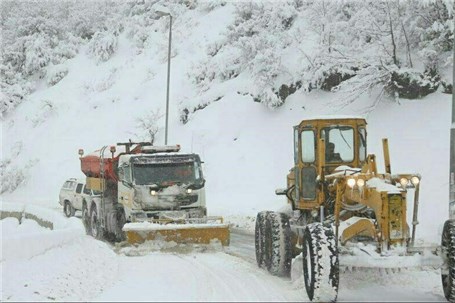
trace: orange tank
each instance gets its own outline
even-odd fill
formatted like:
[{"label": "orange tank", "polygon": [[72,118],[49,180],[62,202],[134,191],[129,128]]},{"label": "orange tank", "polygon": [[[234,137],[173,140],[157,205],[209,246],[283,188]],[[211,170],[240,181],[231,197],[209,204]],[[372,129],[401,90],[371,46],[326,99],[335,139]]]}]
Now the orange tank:
[{"label": "orange tank", "polygon": [[[91,154],[88,155],[80,158],[81,160],[81,169],[84,174],[88,177],[101,178],[101,161],[99,156]],[[104,166],[104,174],[105,178],[117,181],[118,179],[116,172],[116,169],[118,161],[118,157],[114,158],[103,158]]]}]

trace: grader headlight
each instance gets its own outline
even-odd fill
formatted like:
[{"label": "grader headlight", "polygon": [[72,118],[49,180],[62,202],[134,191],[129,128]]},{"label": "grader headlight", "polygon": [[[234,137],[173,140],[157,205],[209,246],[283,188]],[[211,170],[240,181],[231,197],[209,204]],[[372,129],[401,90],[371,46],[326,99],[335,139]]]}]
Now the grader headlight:
[{"label": "grader headlight", "polygon": [[406,189],[409,183],[409,180],[407,178],[403,177],[401,179],[400,177],[400,181],[401,187],[405,189],[405,187]]},{"label": "grader headlight", "polygon": [[351,188],[353,188],[356,184],[356,180],[352,178],[349,178],[347,181],[347,185]]},{"label": "grader headlight", "polygon": [[415,186],[417,186],[420,182],[420,181],[419,177],[415,176],[414,175],[411,179],[411,183]]}]

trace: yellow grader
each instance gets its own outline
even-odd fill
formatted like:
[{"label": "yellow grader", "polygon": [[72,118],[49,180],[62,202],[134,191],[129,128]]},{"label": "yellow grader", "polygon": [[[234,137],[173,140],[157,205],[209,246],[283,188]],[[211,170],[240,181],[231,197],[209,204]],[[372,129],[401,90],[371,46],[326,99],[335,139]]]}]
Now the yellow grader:
[{"label": "yellow grader", "polygon": [[[302,258],[305,287],[309,300],[321,302],[332,302],[337,300],[340,266],[351,266],[389,268],[422,266],[441,267],[444,296],[451,302],[455,302],[455,221],[448,220],[443,227],[442,243],[441,247],[415,247],[415,239],[419,204],[420,174],[392,174],[387,139],[383,139],[385,173],[378,173],[375,155],[367,153],[367,141],[366,122],[363,118],[339,117],[308,119],[294,127],[294,164],[287,176],[287,189],[276,189],[276,194],[286,196],[293,212],[284,213],[268,211],[258,212],[255,229],[255,243],[257,264],[276,276],[289,276],[291,271],[292,260],[296,257]],[[412,205],[412,222],[408,224],[408,199]]]}]

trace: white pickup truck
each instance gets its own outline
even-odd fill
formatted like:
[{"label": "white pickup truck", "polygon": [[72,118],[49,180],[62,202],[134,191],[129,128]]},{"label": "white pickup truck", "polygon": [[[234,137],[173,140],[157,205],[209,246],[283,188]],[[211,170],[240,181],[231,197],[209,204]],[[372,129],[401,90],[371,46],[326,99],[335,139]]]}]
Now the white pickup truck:
[{"label": "white pickup truck", "polygon": [[62,187],[60,191],[59,198],[59,203],[63,206],[63,210],[64,214],[68,217],[74,216],[76,211],[82,211],[83,206],[85,200],[87,204],[91,199],[91,198],[100,194],[99,192],[86,188],[85,184],[85,180],[79,180],[75,178],[71,178],[66,180]]}]

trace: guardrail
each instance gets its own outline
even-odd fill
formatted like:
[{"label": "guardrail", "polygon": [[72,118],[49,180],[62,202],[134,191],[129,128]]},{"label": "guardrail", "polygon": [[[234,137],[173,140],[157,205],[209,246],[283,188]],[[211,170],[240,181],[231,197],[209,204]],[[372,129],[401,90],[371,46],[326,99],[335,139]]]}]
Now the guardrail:
[{"label": "guardrail", "polygon": [[30,204],[12,203],[3,203],[0,203],[0,218],[3,219],[9,217],[17,218],[21,222],[24,218],[34,220],[41,226],[49,230],[47,230],[25,234],[16,234],[10,235],[2,233],[2,246],[0,258],[3,261],[11,259],[28,259],[44,253],[50,249],[62,246],[78,239],[85,235],[85,230],[81,221],[77,218],[67,218],[63,216],[62,212]]}]

